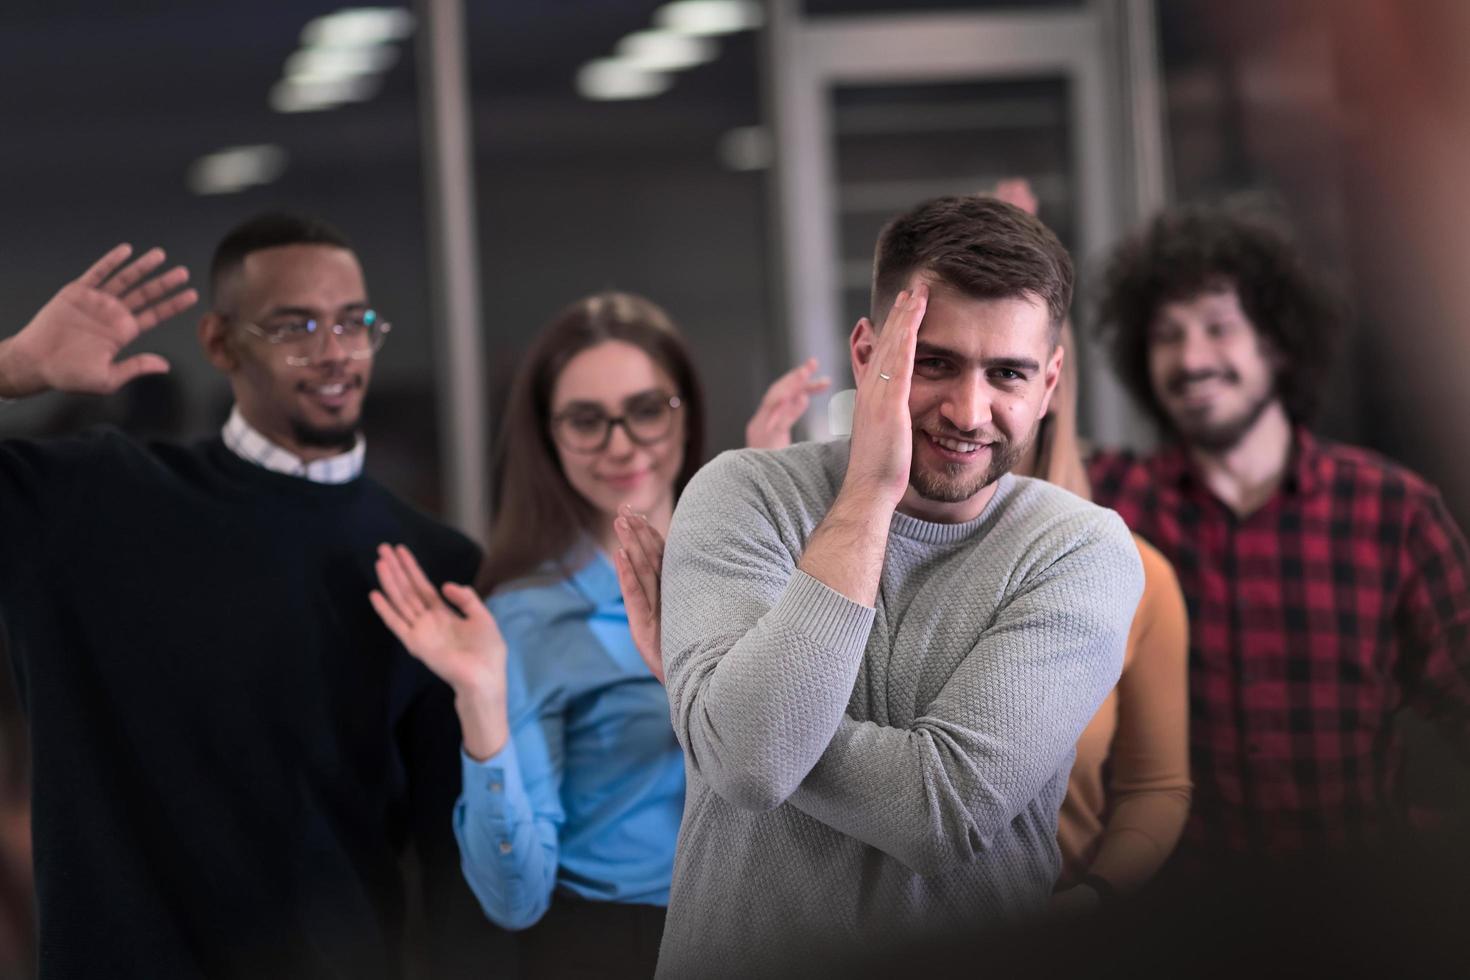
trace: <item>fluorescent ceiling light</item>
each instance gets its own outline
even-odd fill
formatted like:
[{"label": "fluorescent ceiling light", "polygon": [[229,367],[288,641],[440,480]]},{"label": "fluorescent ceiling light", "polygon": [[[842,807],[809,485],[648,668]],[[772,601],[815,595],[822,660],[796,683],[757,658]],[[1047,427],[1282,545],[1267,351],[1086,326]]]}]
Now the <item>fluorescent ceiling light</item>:
[{"label": "fluorescent ceiling light", "polygon": [[617,59],[645,71],[676,71],[708,62],[718,56],[717,44],[709,39],[662,31],[641,31],[629,35],[619,42],[616,51]]},{"label": "fluorescent ceiling light", "polygon": [[677,0],[657,10],[653,22],[661,29],[686,35],[707,36],[731,33],[758,28],[764,23],[762,6],[754,0]]},{"label": "fluorescent ceiling light", "polygon": [[399,8],[378,7],[374,8],[346,8],[311,21],[303,29],[301,40],[303,47],[349,47],[368,46],[396,41],[407,37],[414,31],[415,19],[409,11]]},{"label": "fluorescent ceiling light", "polygon": [[268,184],[278,178],[286,170],[287,152],[279,146],[264,144],[228,148],[202,157],[191,165],[186,176],[188,187],[196,194],[207,195],[235,193],[253,186]]},{"label": "fluorescent ceiling light", "polygon": [[577,73],[576,86],[579,93],[586,98],[596,100],[612,100],[646,98],[660,94],[670,88],[669,76],[639,68],[619,59],[605,58],[588,62]]},{"label": "fluorescent ceiling light", "polygon": [[336,107],[344,103],[368,100],[377,92],[381,81],[379,76],[365,75],[327,80],[297,81],[288,79],[276,83],[270,91],[270,105],[278,112],[289,113],[324,110]]},{"label": "fluorescent ceiling light", "polygon": [[284,67],[284,76],[292,82],[308,84],[331,81],[382,72],[393,66],[398,57],[398,50],[391,45],[382,44],[365,47],[309,48],[298,51],[288,58]]},{"label": "fluorescent ceiling light", "polygon": [[718,145],[718,155],[727,168],[736,171],[751,171],[768,169],[774,161],[774,147],[768,129],[758,126],[748,126],[729,130],[721,138]]}]

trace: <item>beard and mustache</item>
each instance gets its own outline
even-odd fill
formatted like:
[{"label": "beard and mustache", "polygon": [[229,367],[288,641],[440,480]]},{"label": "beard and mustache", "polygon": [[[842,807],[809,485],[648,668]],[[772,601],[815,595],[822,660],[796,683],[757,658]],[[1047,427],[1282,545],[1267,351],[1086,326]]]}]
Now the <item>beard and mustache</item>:
[{"label": "beard and mustache", "polygon": [[[971,435],[954,430],[942,424],[942,418],[939,425],[918,427],[914,432],[915,446],[910,469],[909,484],[922,499],[942,503],[959,503],[969,499],[1013,469],[1025,458],[1035,437],[1035,427],[1026,439],[1014,443],[997,431]],[[931,433],[937,437],[987,445],[990,451],[990,464],[979,474],[968,473],[973,468],[961,463],[943,463],[936,467],[927,467],[919,461],[918,440],[925,437],[924,433]]]},{"label": "beard and mustache", "polygon": [[[1165,411],[1169,426],[1177,437],[1192,447],[1210,453],[1223,453],[1235,448],[1254,427],[1266,410],[1278,398],[1273,382],[1241,411],[1232,417],[1216,420],[1196,416],[1186,411]],[[1183,395],[1186,387],[1192,383],[1217,379],[1224,384],[1240,386],[1241,378],[1238,372],[1230,368],[1200,371],[1179,371],[1170,376],[1164,387],[1169,394],[1178,397]]]},{"label": "beard and mustache", "polygon": [[293,436],[299,445],[315,448],[349,450],[355,445],[358,429],[357,424],[326,427],[312,425],[298,418],[291,418],[290,423]]},{"label": "beard and mustache", "polygon": [[[316,425],[294,414],[288,420],[293,436],[299,445],[315,448],[333,450],[349,450],[354,446],[360,426],[360,416],[355,416],[332,425]],[[365,384],[363,376],[350,374],[339,376],[333,375],[326,380],[337,380],[353,389],[363,388]],[[307,383],[302,382],[301,388]]]}]

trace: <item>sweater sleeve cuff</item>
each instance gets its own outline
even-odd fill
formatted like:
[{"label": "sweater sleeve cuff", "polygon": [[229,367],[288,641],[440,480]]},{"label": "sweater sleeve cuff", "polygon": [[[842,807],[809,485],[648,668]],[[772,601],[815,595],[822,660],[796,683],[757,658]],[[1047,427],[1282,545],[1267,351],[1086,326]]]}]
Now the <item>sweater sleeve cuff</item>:
[{"label": "sweater sleeve cuff", "polygon": [[798,568],[794,573],[785,591],[768,615],[788,628],[803,635],[821,647],[837,650],[861,649],[865,647],[876,610],[855,602]]},{"label": "sweater sleeve cuff", "polygon": [[513,797],[522,788],[522,777],[514,741],[508,738],[505,745],[498,753],[483,761],[474,760],[461,748],[462,774],[462,793],[467,806],[488,816],[499,815],[504,816],[514,809],[516,801]]}]

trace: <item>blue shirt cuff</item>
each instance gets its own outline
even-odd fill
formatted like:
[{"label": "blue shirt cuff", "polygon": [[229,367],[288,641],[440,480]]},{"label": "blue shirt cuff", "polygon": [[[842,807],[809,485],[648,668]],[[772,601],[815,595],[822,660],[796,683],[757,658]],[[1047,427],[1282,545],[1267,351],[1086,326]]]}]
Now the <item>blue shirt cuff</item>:
[{"label": "blue shirt cuff", "polygon": [[465,802],[471,809],[491,815],[504,815],[512,805],[510,794],[522,786],[520,766],[514,740],[509,739],[498,753],[483,761],[474,760],[461,748],[462,772],[462,792]]}]

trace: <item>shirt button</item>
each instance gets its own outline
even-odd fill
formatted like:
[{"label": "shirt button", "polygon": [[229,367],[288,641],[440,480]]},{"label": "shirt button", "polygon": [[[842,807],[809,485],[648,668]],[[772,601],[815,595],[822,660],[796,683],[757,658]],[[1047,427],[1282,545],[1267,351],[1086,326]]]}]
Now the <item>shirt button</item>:
[{"label": "shirt button", "polygon": [[513,848],[511,842],[507,840],[502,840],[499,844],[499,850],[501,854],[510,854]]},{"label": "shirt button", "polygon": [[497,781],[491,781],[488,787],[491,792],[496,793],[502,792],[503,786],[501,782]]}]

